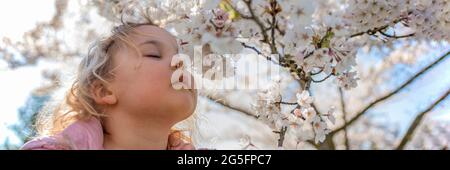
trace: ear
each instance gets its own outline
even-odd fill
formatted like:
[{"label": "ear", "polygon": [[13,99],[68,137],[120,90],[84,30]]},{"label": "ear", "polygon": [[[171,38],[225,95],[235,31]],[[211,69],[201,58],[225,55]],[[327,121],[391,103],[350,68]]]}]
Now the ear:
[{"label": "ear", "polygon": [[99,81],[96,81],[92,84],[91,89],[91,93],[95,102],[98,104],[105,105],[112,105],[117,103],[117,98],[111,89],[104,84]]}]

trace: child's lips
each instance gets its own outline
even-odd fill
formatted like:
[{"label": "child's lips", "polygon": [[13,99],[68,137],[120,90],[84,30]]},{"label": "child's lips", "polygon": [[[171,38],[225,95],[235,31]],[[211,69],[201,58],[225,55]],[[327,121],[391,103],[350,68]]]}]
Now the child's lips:
[{"label": "child's lips", "polygon": [[179,76],[179,82],[183,82],[184,78],[184,75],[180,75],[182,76]]}]

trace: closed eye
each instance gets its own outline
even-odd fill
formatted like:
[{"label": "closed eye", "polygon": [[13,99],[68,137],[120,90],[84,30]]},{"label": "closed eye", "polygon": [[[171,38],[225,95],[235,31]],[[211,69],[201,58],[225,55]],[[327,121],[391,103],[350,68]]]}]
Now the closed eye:
[{"label": "closed eye", "polygon": [[162,58],[158,55],[143,55],[146,57],[158,58]]}]

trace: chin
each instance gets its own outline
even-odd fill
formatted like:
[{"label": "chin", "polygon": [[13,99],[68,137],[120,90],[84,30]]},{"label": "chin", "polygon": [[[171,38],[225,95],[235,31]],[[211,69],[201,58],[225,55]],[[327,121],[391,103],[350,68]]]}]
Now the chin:
[{"label": "chin", "polygon": [[184,95],[179,96],[176,101],[171,101],[173,102],[171,108],[172,109],[174,114],[176,114],[177,120],[177,121],[181,121],[191,116],[194,112],[196,107],[197,101],[197,100],[196,96],[192,96],[192,94],[186,95],[182,94]]}]

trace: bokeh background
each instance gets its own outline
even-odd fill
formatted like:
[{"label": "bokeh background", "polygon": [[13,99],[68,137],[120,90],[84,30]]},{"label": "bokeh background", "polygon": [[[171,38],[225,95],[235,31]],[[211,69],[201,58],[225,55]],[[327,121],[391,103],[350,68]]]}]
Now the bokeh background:
[{"label": "bokeh background", "polygon": [[[449,42],[411,41],[394,41],[393,48],[360,48],[357,56],[359,85],[356,89],[340,91],[332,78],[319,85],[313,85],[312,90],[318,109],[324,111],[331,106],[336,106],[338,113],[338,122],[332,129],[338,127],[369,106],[362,116],[344,130],[338,132],[326,141],[326,145],[315,145],[307,142],[298,143],[287,138],[285,149],[394,149],[405,135],[412,135],[405,149],[448,149],[450,138],[450,99],[444,99],[438,103],[434,103],[450,89],[450,60],[445,56],[450,50]],[[89,1],[85,0],[42,0],[36,1],[26,0],[0,1],[0,4],[0,85],[0,149],[17,149],[34,134],[32,125],[34,116],[49,99],[72,76],[74,68],[81,57],[87,53],[88,46],[95,38],[108,33],[114,24],[108,18],[110,7],[104,5],[102,0]],[[228,90],[226,91],[202,91],[196,113],[199,117],[198,122],[198,131],[201,135],[197,138],[199,147],[205,147],[221,149],[276,149],[277,135],[266,125],[256,119],[251,104],[256,100],[256,91],[248,90]],[[288,94],[299,87],[286,72],[283,83],[286,90],[286,100],[295,101],[295,94]],[[411,127],[415,127],[412,134],[407,133]],[[418,124],[413,122],[420,117]],[[377,100],[376,104],[370,105]]]}]

